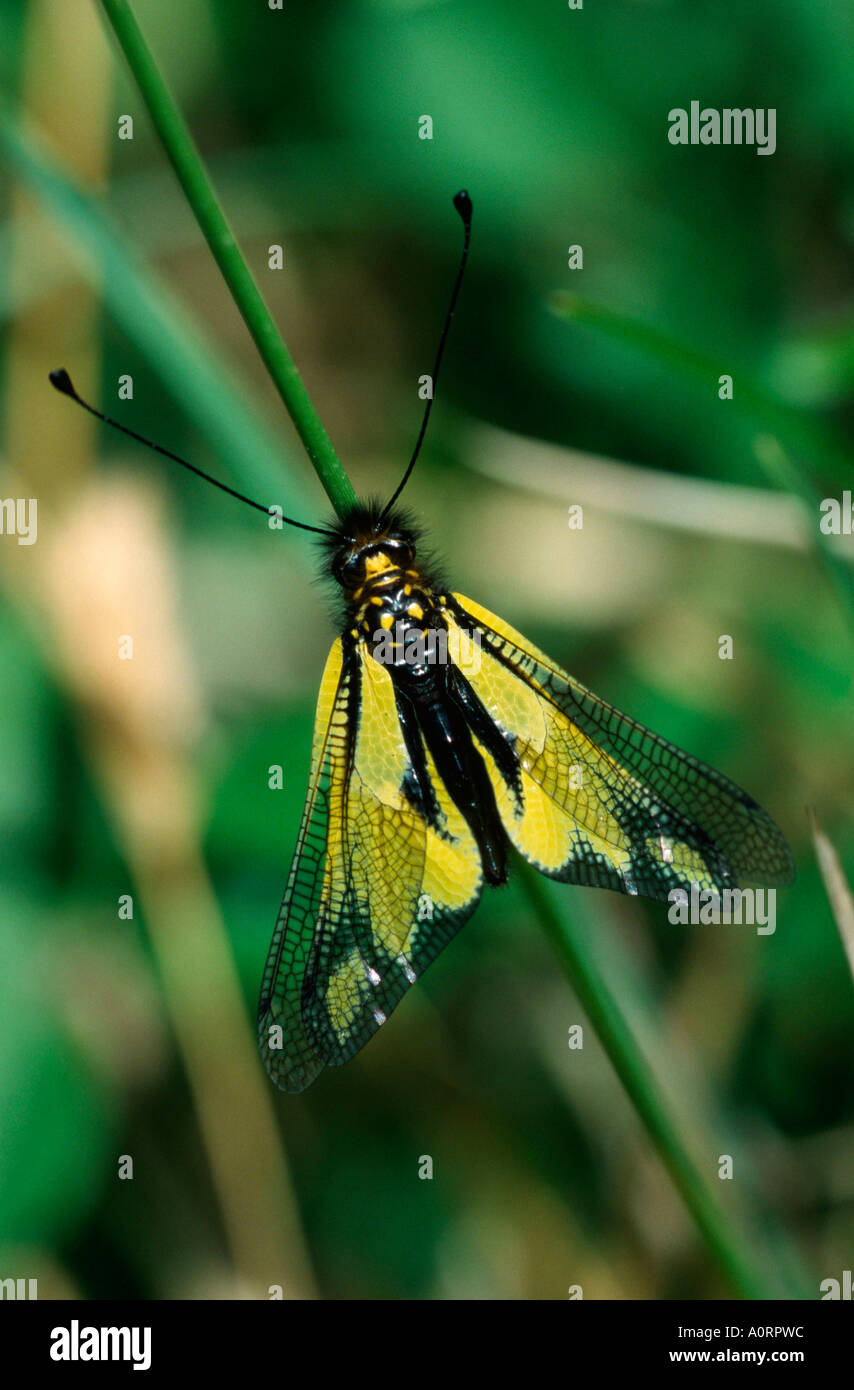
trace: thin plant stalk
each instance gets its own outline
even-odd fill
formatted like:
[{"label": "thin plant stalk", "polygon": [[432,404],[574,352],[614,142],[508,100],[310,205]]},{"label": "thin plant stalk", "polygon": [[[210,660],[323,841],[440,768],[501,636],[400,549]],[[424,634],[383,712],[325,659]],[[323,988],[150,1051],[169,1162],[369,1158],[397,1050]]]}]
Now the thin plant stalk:
[{"label": "thin plant stalk", "polygon": [[[720,1204],[690,1154],[659,1085],[603,975],[567,911],[558,911],[542,876],[516,854],[514,862],[527,897],[599,1039],[621,1083],[721,1271],[735,1292],[748,1299],[767,1299],[780,1295],[769,1288],[753,1254],[750,1240]],[[803,1297],[811,1296],[798,1270],[798,1294]]]},{"label": "thin plant stalk", "polygon": [[240,248],[217,197],[193,139],[170,90],[157,65],[127,0],[101,0],[101,5],[113,29],[192,210],[324,488],[339,516],[356,502],[356,495]]}]

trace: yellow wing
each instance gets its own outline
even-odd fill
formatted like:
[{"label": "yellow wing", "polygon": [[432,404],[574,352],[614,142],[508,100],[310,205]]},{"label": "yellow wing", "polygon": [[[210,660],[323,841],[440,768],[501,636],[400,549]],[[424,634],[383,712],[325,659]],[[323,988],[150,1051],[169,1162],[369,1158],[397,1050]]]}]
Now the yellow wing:
[{"label": "yellow wing", "polygon": [[504,827],[512,843],[532,865],[552,878],[665,900],[675,887],[727,888],[749,883],[772,884],[787,882],[793,873],[789,851],[781,832],[763,809],[730,780],[614,709],[582,686],[502,620],[463,595],[450,596],[444,615],[459,645],[461,669],[489,715],[515,750],[521,771],[521,789],[510,787],[482,747]]},{"label": "yellow wing", "polygon": [[295,1093],[307,1087],[324,1065],[343,1064],[374,1035],[407,990],[474,911],[482,889],[481,861],[469,828],[447,794],[428,755],[427,762],[439,812],[436,826],[429,825],[403,794],[409,763],[397,713],[393,683],[387,671],[349,634],[333,644],[321,684],[316,717],[310,783],[295,855],[264,974],[258,1017],[259,1044],[270,1076],[281,1088]]}]

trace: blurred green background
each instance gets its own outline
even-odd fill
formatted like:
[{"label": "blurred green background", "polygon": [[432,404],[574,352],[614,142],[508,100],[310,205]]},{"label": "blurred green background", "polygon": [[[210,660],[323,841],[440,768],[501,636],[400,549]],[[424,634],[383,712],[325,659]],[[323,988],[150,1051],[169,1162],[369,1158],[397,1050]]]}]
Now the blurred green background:
[{"label": "blurred green background", "polygon": [[[778,896],[776,934],[759,938],[749,927],[674,928],[663,907],[569,887],[557,894],[616,992],[711,1186],[743,1226],[760,1224],[767,1276],[798,1260],[811,1290],[850,1267],[854,1238],[854,990],[838,928],[851,906],[837,874],[835,912],[817,862],[806,808],[811,808],[852,881],[852,537],[819,539],[817,501],[853,485],[846,446],[854,397],[854,11],[837,0],[757,0],[725,11],[712,0],[601,0],[582,9],[498,0],[350,0],[271,11],[262,0],[138,0],[134,8],[193,130],[244,250],[358,492],[390,493],[410,452],[460,245],[450,196],[464,184],[475,201],[473,250],[426,448],[407,493],[458,588],[499,612],[601,695],[733,777],[773,813],[792,843],[798,878]],[[581,1052],[567,1048],[567,1029],[586,1021],[517,881],[487,895],[475,917],[364,1053],[298,1098],[278,1095],[264,1076],[251,1036],[260,974],[288,869],[306,784],[315,693],[333,628],[310,537],[267,531],[248,511],[101,427],[49,390],[47,371],[65,364],[88,399],[218,476],[309,521],[325,517],[325,500],[192,217],[96,0],[3,0],[0,10],[2,220],[3,496],[39,498],[38,543],[0,537],[0,1277],[38,1277],[40,1297],[128,1298],[286,1296],[449,1298],[616,1298],[726,1297],[730,1294],[588,1027]],[[777,108],[777,150],[671,147],[666,113],[695,99],[705,105]],[[555,290],[581,297],[569,318],[553,312]],[[734,1180],[718,1181],[719,1155],[734,1155]],[[733,401],[717,398],[722,372],[734,376]],[[117,659],[121,635],[134,636],[133,661]],[[718,659],[720,635],[733,637],[734,660]],[[571,504],[584,506],[583,530],[568,528]],[[134,139],[118,139],[118,117],[130,114]],[[572,244],[583,246],[583,271],[567,267]],[[133,377],[133,400],[118,401],[121,375]],[[284,269],[268,269],[271,245],[282,245]],[[284,767],[284,790],[267,787],[274,764]]]}]

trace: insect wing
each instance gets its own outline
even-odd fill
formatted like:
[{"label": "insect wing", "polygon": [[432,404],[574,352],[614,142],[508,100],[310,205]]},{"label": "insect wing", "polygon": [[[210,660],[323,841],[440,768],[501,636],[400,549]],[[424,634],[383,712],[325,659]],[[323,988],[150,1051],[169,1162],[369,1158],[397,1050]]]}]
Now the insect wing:
[{"label": "insect wing", "polygon": [[317,712],[310,784],[295,856],[266,966],[259,1010],[259,1042],[270,1076],[283,1089],[294,1092],[306,1088],[324,1065],[341,1065],[369,1041],[405,993],[473,912],[482,890],[482,866],[471,832],[443,786],[428,754],[426,763],[439,813],[433,826],[405,794],[409,764],[390,675],[361,642],[348,635],[334,644],[323,678]]},{"label": "insect wing", "polygon": [[[472,664],[466,679],[516,751],[521,769],[521,792],[510,787],[484,753],[502,820],[511,842],[537,869],[556,879],[664,900],[677,887],[721,890],[751,883],[768,885],[788,882],[793,872],[789,850],[779,828],[757,803],[727,778],[624,715],[587,690],[499,618],[461,594],[451,596],[446,621],[458,625],[460,647]],[[475,641],[465,633],[479,634],[480,651],[471,652]]]},{"label": "insect wing", "polygon": [[262,983],[258,1015],[259,1048],[270,1076],[282,1089],[297,1092],[307,1087],[326,1063],[312,1040],[303,1020],[302,1000],[317,920],[321,914],[331,797],[346,768],[348,743],[347,716],[347,689],[343,677],[342,644],[339,638],[332,646],[321,681],[316,712],[308,792],[288,882],[270,946]]}]

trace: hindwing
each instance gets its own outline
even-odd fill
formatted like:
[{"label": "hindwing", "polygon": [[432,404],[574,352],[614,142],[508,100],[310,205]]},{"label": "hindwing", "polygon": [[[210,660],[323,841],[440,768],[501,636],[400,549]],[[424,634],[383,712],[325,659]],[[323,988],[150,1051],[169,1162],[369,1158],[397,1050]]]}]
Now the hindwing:
[{"label": "hindwing", "polygon": [[457,629],[461,663],[472,689],[515,752],[521,771],[521,792],[510,785],[483,748],[503,825],[513,845],[535,867],[554,879],[665,900],[673,889],[697,883],[701,889],[723,890],[748,884],[781,884],[791,879],[792,865],[786,841],[769,815],[732,781],[610,706],[577,682],[500,618],[458,593],[447,599],[446,622]]}]

